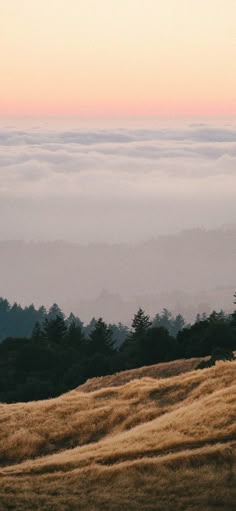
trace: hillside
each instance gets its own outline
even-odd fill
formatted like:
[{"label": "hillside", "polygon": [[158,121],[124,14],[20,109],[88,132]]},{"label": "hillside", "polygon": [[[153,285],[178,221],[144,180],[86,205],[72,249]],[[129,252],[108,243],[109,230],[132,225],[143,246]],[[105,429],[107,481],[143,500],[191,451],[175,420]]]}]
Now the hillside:
[{"label": "hillside", "polygon": [[[158,378],[165,378],[178,375],[187,372],[194,370],[199,365],[199,358],[192,358],[190,359],[182,359],[169,362],[160,363],[124,371],[110,375],[88,379],[84,384],[80,386],[80,390],[87,392],[89,392],[108,387],[115,387],[129,382],[133,380],[140,379],[145,377]],[[209,357],[205,357],[207,360]],[[202,361],[204,358],[201,358]]]},{"label": "hillside", "polygon": [[214,367],[200,371],[191,370],[196,366],[196,360],[188,361],[189,367],[182,367],[186,372],[179,374],[180,365],[171,368],[171,363],[131,371],[110,377],[98,378],[58,398],[45,401],[0,406],[0,509],[22,511],[40,510],[49,511],[105,510],[110,511],[137,510],[183,511],[212,510],[233,511],[236,504],[236,460],[235,456],[236,438],[236,381],[235,376],[236,362],[220,362]]}]

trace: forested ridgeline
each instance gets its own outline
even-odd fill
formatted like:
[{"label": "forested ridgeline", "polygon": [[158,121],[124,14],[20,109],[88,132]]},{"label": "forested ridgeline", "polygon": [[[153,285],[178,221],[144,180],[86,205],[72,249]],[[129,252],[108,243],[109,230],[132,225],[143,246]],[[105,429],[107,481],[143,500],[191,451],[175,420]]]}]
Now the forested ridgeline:
[{"label": "forested ridgeline", "polygon": [[[85,326],[79,317],[71,313],[66,319],[66,317],[58,305],[54,303],[48,310],[43,306],[39,307],[38,309],[32,304],[23,308],[22,306],[15,302],[12,306],[8,300],[0,297],[0,341],[9,337],[31,337],[33,329],[36,323],[41,324],[47,320],[55,319],[57,315],[63,318],[67,327],[73,322],[80,326],[85,336],[88,336],[95,325],[96,321],[94,318]],[[185,324],[183,316],[179,314],[175,318],[167,309],[163,309],[161,313],[156,315],[153,321],[153,324],[167,328],[170,334],[176,337],[178,331],[182,329]],[[109,324],[110,330],[111,328],[114,342],[118,346],[123,343],[129,332],[128,327],[120,323],[117,324]],[[203,313],[202,318],[206,317]]]},{"label": "forested ridgeline", "polygon": [[195,323],[187,326],[181,314],[175,317],[165,309],[152,319],[140,308],[134,317],[130,329],[124,325],[106,324],[102,318],[92,320],[86,327],[81,320],[72,314],[67,318],[55,303],[48,311],[43,307],[36,310],[33,305],[24,309],[17,305],[10,306],[7,300],[1,299],[0,323],[2,333],[6,328],[15,333],[4,338],[0,345],[0,401],[7,402],[28,401],[53,397],[80,385],[89,378],[111,374],[120,371],[182,358],[201,357],[213,354],[211,361],[215,358],[232,358],[231,354],[236,348],[236,312],[230,315],[214,312],[209,316],[197,316]]}]

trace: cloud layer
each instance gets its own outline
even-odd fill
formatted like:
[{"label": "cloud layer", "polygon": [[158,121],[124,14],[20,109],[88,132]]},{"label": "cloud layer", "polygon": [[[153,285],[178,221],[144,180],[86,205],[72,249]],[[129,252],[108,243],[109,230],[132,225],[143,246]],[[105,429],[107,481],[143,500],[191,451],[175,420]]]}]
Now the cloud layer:
[{"label": "cloud layer", "polygon": [[[114,129],[75,129],[71,130],[36,128],[19,129],[12,127],[0,128],[0,192],[2,216],[0,222],[0,237],[60,238],[90,241],[101,239],[114,240],[114,227],[117,233],[117,239],[128,239],[144,237],[179,228],[197,225],[211,226],[235,221],[236,211],[234,204],[236,185],[236,129],[231,125],[227,126],[199,124],[193,124],[176,127],[136,129],[132,128]],[[83,229],[73,227],[75,220],[82,215],[84,220]],[[162,223],[153,221],[157,214],[162,217]],[[100,238],[97,230],[100,225]],[[142,208],[143,216],[139,213]]]}]

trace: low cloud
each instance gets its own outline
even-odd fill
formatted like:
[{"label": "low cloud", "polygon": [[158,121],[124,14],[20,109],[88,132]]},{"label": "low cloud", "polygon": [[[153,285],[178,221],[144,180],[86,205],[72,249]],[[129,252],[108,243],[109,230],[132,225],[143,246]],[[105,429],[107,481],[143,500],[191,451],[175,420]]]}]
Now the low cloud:
[{"label": "low cloud", "polygon": [[[38,210],[34,204],[39,201],[42,208],[46,208],[48,214],[57,208],[60,199],[64,209],[59,215],[58,222],[64,225],[63,216],[73,223],[77,213],[84,216],[92,224],[103,218],[101,205],[112,204],[110,219],[111,231],[113,222],[118,226],[119,210],[125,205],[127,216],[127,223],[132,231],[133,216],[132,211],[137,211],[139,206],[143,208],[144,214],[141,237],[145,237],[145,222],[151,223],[151,215],[144,216],[150,205],[175,203],[176,212],[184,210],[194,224],[204,224],[204,219],[200,213],[198,222],[191,203],[201,208],[203,202],[209,201],[209,208],[217,209],[217,204],[224,201],[225,209],[221,223],[229,221],[230,215],[235,213],[233,202],[236,186],[236,130],[231,126],[210,126],[201,123],[177,128],[153,129],[71,130],[26,129],[22,130],[11,127],[0,129],[0,195],[2,206],[6,216],[1,219],[0,236],[6,236],[8,222],[13,237],[19,236],[24,237],[24,225],[20,228],[19,223],[14,236],[13,218],[10,205],[14,204],[31,215],[31,227],[25,225],[30,222],[24,216],[25,232],[32,232],[31,237],[43,235]],[[163,214],[163,224],[167,218],[166,209],[158,207],[159,214]],[[66,227],[61,237],[67,237]],[[54,235],[47,230],[47,238]],[[169,230],[170,221],[166,221],[166,225]],[[150,235],[150,224],[146,233]],[[105,235],[109,237],[109,228]],[[71,203],[75,204],[71,210]],[[157,234],[153,228],[153,235]]]}]

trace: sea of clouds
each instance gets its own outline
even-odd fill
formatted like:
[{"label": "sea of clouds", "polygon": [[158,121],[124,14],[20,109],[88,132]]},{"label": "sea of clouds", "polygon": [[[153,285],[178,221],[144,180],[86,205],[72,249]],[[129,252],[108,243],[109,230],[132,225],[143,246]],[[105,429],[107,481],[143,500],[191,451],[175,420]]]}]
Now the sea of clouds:
[{"label": "sea of clouds", "polygon": [[197,226],[212,227],[236,222],[236,127],[232,121],[225,123],[186,123],[181,125],[149,127],[89,128],[51,128],[41,125],[24,127],[5,125],[0,126],[0,239],[66,239],[80,242],[103,241],[133,241]]}]

